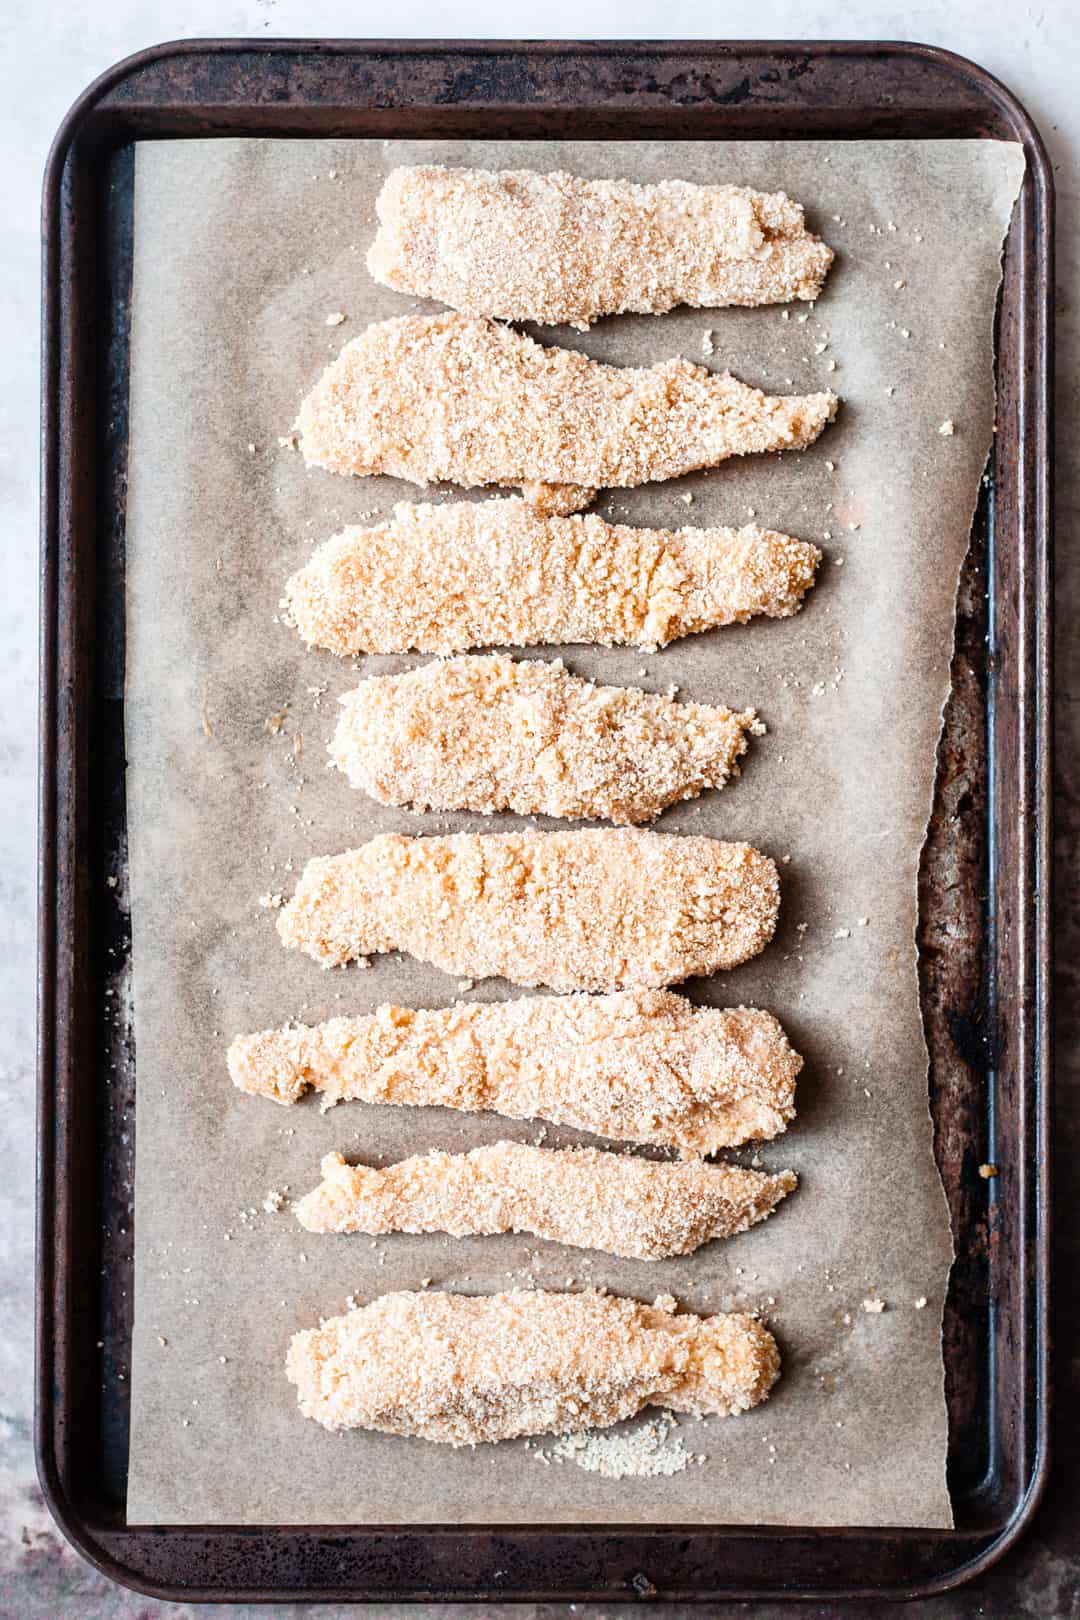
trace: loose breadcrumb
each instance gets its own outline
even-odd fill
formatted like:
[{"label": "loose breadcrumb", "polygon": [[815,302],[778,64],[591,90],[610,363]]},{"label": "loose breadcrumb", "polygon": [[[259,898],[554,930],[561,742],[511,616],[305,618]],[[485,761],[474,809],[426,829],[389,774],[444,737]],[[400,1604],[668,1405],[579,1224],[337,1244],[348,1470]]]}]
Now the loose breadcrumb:
[{"label": "loose breadcrumb", "polygon": [[579,1293],[519,1290],[479,1297],[427,1292],[397,1292],[292,1336],[286,1363],[286,1375],[297,1388],[300,1411],[330,1430],[361,1428],[414,1436],[459,1446],[529,1435],[608,1427],[652,1404],[690,1413],[734,1415],[764,1401],[779,1376],[780,1358],[774,1339],[760,1323],[747,1315],[676,1315],[592,1290]]},{"label": "loose breadcrumb", "polygon": [[561,512],[586,503],[598,487],[631,487],[716,465],[734,455],[808,447],[835,416],[838,401],[832,393],[776,397],[678,357],[641,370],[604,365],[577,351],[545,347],[510,327],[457,315],[403,317],[375,324],[345,346],[301,405],[297,424],[305,463],[345,475],[389,474],[423,486],[442,479],[470,488],[491,484],[527,486],[531,498],[549,499],[549,486],[561,486],[555,497]]},{"label": "loose breadcrumb", "polygon": [[600,316],[623,313],[664,313],[680,304],[700,308],[763,305],[817,297],[833,258],[832,250],[806,230],[802,208],[782,193],[769,194],[729,185],[700,186],[676,179],[645,186],[622,180],[588,180],[562,172],[544,174],[419,166],[391,170],[376,204],[380,226],[366,262],[375,280],[416,296],[435,298],[470,315],[586,328]]},{"label": "loose breadcrumb", "polygon": [[589,506],[597,494],[596,488],[565,483],[547,483],[527,479],[520,486],[523,500],[541,517],[557,517],[571,515]]},{"label": "loose breadcrumb", "polygon": [[760,952],[774,934],[779,905],[779,878],[774,863],[748,844],[627,829],[419,837],[385,834],[343,854],[308,860],[292,900],[276,917],[280,939],[330,968],[361,956],[401,949],[458,977],[503,976],[518,984],[568,991],[660,986],[737,965]]},{"label": "loose breadcrumb", "polygon": [[382,1104],[443,1106],[470,1112],[490,1110],[515,1119],[541,1118],[612,1139],[675,1148],[688,1157],[782,1134],[795,1115],[795,1084],[803,1062],[770,1012],[746,1007],[723,1009],[695,1006],[672,992],[635,990],[607,995],[528,998],[497,1004],[460,1003],[434,1011],[385,1005],[368,1017],[340,1017],[316,1026],[292,1026],[236,1037],[228,1052],[228,1066],[235,1086],[283,1104],[294,1104],[310,1086],[322,1093],[324,1109],[353,1098]]},{"label": "loose breadcrumb", "polygon": [[487,814],[505,810],[567,818],[603,818],[622,824],[650,821],[669,805],[723,785],[737,769],[757,714],[673,700],[633,688],[600,686],[570,674],[561,662],[521,661],[499,656],[463,656],[393,676],[373,677],[340,698],[344,709],[330,746],[331,759],[353,785],[385,804],[408,805],[418,810],[465,809]]},{"label": "loose breadcrumb", "polygon": [[813,544],[762,528],[653,530],[609,524],[596,515],[543,518],[521,498],[477,503],[455,502],[437,506],[398,504],[388,525],[372,529],[350,527],[320,547],[286,586],[286,612],[306,642],[345,656],[357,653],[454,652],[476,647],[584,642],[654,647],[709,628],[743,622],[760,613],[777,619],[797,613],[823,555]]},{"label": "loose breadcrumb", "polygon": [[569,1462],[586,1471],[616,1480],[629,1477],[669,1477],[684,1470],[690,1463],[701,1464],[706,1460],[704,1456],[689,1452],[675,1428],[675,1419],[669,1414],[662,1415],[627,1430],[576,1433],[560,1437],[547,1452],[536,1448],[533,1453],[535,1460],[547,1464]]},{"label": "loose breadcrumb", "polygon": [[791,1171],[769,1176],[735,1166],[649,1160],[587,1148],[552,1150],[504,1140],[460,1155],[434,1151],[380,1169],[348,1165],[339,1152],[322,1159],[323,1182],[299,1201],[294,1210],[303,1228],[316,1233],[445,1232],[455,1236],[527,1232],[548,1240],[628,1258],[654,1260],[689,1254],[707,1242],[736,1235],[768,1217],[798,1182]]}]

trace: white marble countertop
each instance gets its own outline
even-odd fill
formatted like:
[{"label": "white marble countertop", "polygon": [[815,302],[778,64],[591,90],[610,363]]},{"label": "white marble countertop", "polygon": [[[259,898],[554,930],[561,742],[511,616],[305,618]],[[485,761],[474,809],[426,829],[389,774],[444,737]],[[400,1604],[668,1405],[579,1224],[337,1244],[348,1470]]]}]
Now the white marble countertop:
[{"label": "white marble countertop", "polygon": [[[0,312],[7,380],[0,437],[0,500],[8,575],[0,599],[0,662],[4,723],[0,749],[0,1251],[0,1620],[134,1620],[212,1612],[239,1616],[342,1613],[333,1607],[197,1609],[153,1602],[122,1591],[89,1569],[56,1534],[36,1486],[31,1441],[32,1384],[35,797],[36,734],[39,192],[45,155],[60,118],[87,83],[118,59],[167,38],[225,36],[636,38],[872,38],[920,40],[969,56],[1003,80],[1025,103],[1051,150],[1058,194],[1058,757],[1059,1143],[1064,1143],[1058,1181],[1062,1261],[1075,1268],[1080,1187],[1080,1126],[1080,1057],[1080,935],[1075,876],[1080,827],[1080,719],[1077,707],[1080,649],[1067,605],[1080,584],[1075,535],[1080,488],[1080,457],[1074,439],[1080,338],[1077,310],[1080,7],[1072,0],[1025,0],[994,8],[983,0],[830,8],[787,0],[731,0],[723,7],[692,0],[548,0],[507,29],[508,10],[490,0],[472,0],[450,7],[433,0],[404,0],[392,14],[341,0],[182,0],[166,7],[149,0],[6,0],[0,14],[8,70],[0,119],[6,201]],[[1080,1616],[1079,1469],[1066,1443],[1034,1531],[1000,1569],[971,1589],[905,1612],[941,1616]],[[1077,1427],[1080,1383],[1076,1356],[1058,1358],[1058,1425]],[[528,1605],[513,1609],[428,1608],[427,1613],[458,1617],[540,1613]],[[417,1614],[417,1608],[378,1606],[379,1616]],[[1075,1342],[1072,1307],[1057,1336]],[[781,1610],[755,1606],[757,1620]],[[573,1605],[543,1611],[567,1615]]]}]

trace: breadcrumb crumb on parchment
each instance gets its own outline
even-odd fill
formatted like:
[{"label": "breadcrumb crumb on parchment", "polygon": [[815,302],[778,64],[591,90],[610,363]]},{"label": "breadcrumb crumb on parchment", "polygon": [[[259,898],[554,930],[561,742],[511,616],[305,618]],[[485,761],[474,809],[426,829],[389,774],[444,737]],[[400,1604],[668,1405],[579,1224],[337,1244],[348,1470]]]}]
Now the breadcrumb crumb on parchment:
[{"label": "breadcrumb crumb on parchment", "polygon": [[587,327],[600,316],[631,312],[662,314],[681,304],[695,307],[752,306],[816,298],[833,259],[832,249],[806,230],[802,208],[783,193],[765,193],[731,185],[701,186],[677,179],[646,186],[623,180],[588,180],[564,172],[492,171],[413,165],[391,170],[376,201],[379,229],[366,260],[373,278],[397,290],[440,300],[469,315]]},{"label": "breadcrumb crumb on parchment", "polygon": [[821,562],[821,551],[809,543],[759,527],[664,530],[611,525],[596,515],[543,518],[522,499],[512,498],[479,503],[455,502],[437,506],[398,504],[388,525],[371,529],[350,527],[321,546],[285,586],[287,614],[306,642],[345,656],[356,653],[457,652],[484,646],[591,643],[658,647],[686,635],[764,615],[781,619],[797,612]]},{"label": "breadcrumb crumb on parchment", "polygon": [[767,1175],[736,1166],[650,1160],[588,1148],[552,1150],[507,1140],[456,1155],[437,1151],[411,1157],[382,1169],[348,1165],[339,1152],[322,1159],[323,1182],[293,1206],[303,1228],[318,1233],[446,1232],[453,1236],[527,1232],[548,1240],[630,1258],[653,1260],[688,1254],[711,1240],[731,1237],[766,1219],[797,1183],[793,1172]]},{"label": "breadcrumb crumb on parchment", "polygon": [[[669,1477],[682,1471],[692,1463],[700,1465],[707,1460],[704,1455],[689,1452],[675,1426],[677,1421],[671,1413],[661,1414],[629,1429],[589,1431],[562,1436],[546,1452],[538,1447],[531,1451],[535,1459],[544,1464],[569,1462],[584,1470],[611,1479],[655,1477]],[[638,1583],[646,1578],[639,1575]]]},{"label": "breadcrumb crumb on parchment", "polygon": [[802,1063],[775,1017],[759,1009],[698,1007],[672,992],[635,990],[608,995],[526,998],[495,1004],[458,1003],[446,1009],[418,1009],[385,1005],[369,1016],[336,1018],[316,1026],[292,1026],[236,1037],[227,1053],[231,1078],[238,1089],[286,1104],[295,1103],[310,1086],[322,1093],[324,1108],[355,1099],[384,1104],[441,1106],[472,1112],[489,1110],[518,1120],[542,1118],[616,1140],[676,1148],[686,1157],[707,1155],[720,1148],[780,1135],[795,1116],[795,1087]]},{"label": "breadcrumb crumb on parchment", "polygon": [[387,833],[343,854],[308,860],[292,900],[276,917],[282,943],[305,951],[326,967],[400,948],[454,976],[503,977],[529,988],[544,985],[562,991],[657,987],[737,965],[760,952],[773,935],[779,908],[779,882],[775,863],[748,844],[626,829],[412,837]]},{"label": "breadcrumb crumb on parchment", "polygon": [[297,1388],[300,1411],[330,1430],[365,1428],[462,1446],[529,1435],[608,1427],[652,1404],[699,1415],[733,1415],[763,1402],[780,1374],[780,1357],[772,1335],[751,1316],[675,1314],[590,1290],[579,1293],[519,1290],[487,1296],[402,1292],[390,1294],[293,1336],[286,1361],[287,1377]]},{"label": "breadcrumb crumb on parchment", "polygon": [[[548,499],[546,485],[581,488],[577,504],[586,504],[598,487],[632,487],[717,465],[732,456],[807,447],[836,415],[838,400],[831,392],[777,397],[678,357],[641,370],[595,362],[578,351],[547,347],[507,326],[457,315],[407,316],[371,325],[342,349],[301,405],[297,423],[305,463],[346,475],[389,474],[423,486],[442,479],[469,488],[492,484],[529,487],[530,498]],[[558,509],[572,509],[562,497]]]},{"label": "breadcrumb crumb on parchment", "polygon": [[353,784],[384,804],[409,805],[418,810],[465,809],[488,814],[504,810],[569,818],[603,818],[621,824],[651,821],[669,805],[723,785],[737,769],[752,728],[762,729],[753,710],[740,713],[623,687],[601,686],[570,674],[560,661],[519,660],[498,656],[463,656],[393,676],[371,678],[340,699],[344,709],[330,745],[331,759]]}]

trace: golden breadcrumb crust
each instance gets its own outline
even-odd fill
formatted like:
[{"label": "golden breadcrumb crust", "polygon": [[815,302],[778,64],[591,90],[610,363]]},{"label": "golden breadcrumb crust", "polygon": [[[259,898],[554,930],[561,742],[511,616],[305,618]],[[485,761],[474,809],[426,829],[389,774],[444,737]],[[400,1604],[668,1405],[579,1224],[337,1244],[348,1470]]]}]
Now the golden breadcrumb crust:
[{"label": "golden breadcrumb crust", "polygon": [[596,818],[626,824],[650,821],[669,805],[723,785],[737,769],[757,716],[622,687],[598,685],[570,674],[560,661],[548,662],[475,655],[436,662],[399,675],[371,678],[340,699],[344,708],[330,746],[331,759],[353,784],[383,803],[428,810],[461,809],[488,814],[504,810],[566,818]]},{"label": "golden breadcrumb crust", "polygon": [[689,1254],[708,1241],[735,1236],[768,1217],[798,1182],[792,1171],[771,1175],[735,1166],[649,1160],[582,1147],[558,1151],[506,1140],[459,1155],[434,1150],[379,1169],[348,1165],[341,1153],[326,1154],[321,1163],[324,1180],[293,1207],[302,1227],[314,1233],[448,1233],[455,1237],[525,1231],[543,1239],[629,1258],[652,1260]]},{"label": "golden breadcrumb crust", "polygon": [[[831,392],[777,397],[678,357],[638,370],[597,363],[578,351],[546,347],[507,326],[452,314],[429,317],[408,316],[375,324],[347,344],[302,403],[297,423],[305,462],[339,474],[389,474],[423,486],[443,479],[468,488],[490,485],[584,486],[577,497],[564,491],[555,500],[560,511],[585,503],[597,487],[631,487],[684,474],[746,453],[806,448],[834,417],[838,401]],[[551,502],[549,490],[529,487],[529,496]]]},{"label": "golden breadcrumb crust", "polygon": [[532,1434],[565,1433],[609,1426],[653,1404],[698,1415],[739,1413],[765,1400],[780,1373],[780,1358],[773,1336],[751,1316],[676,1314],[591,1290],[578,1293],[522,1290],[487,1296],[394,1292],[293,1336],[287,1356],[286,1375],[297,1388],[300,1411],[330,1429],[367,1428],[462,1446]]},{"label": "golden breadcrumb crust", "polygon": [[306,642],[345,656],[357,653],[454,652],[476,647],[573,643],[626,644],[652,648],[709,628],[745,622],[759,613],[779,619],[796,613],[813,582],[822,553],[810,543],[762,528],[655,530],[609,524],[595,514],[544,518],[520,498],[436,505],[397,504],[391,522],[371,530],[352,526],[322,545],[286,585],[285,612]]},{"label": "golden breadcrumb crust", "polygon": [[701,186],[676,179],[646,186],[622,180],[589,180],[567,174],[417,166],[392,169],[377,200],[379,228],[366,262],[375,279],[402,292],[438,299],[464,314],[586,328],[600,316],[632,312],[661,314],[681,304],[702,308],[763,305],[816,298],[833,259],[832,249],[806,230],[802,208],[783,193],[767,193],[730,185]]},{"label": "golden breadcrumb crust", "polygon": [[619,828],[615,829],[421,837],[385,834],[352,851],[308,860],[291,901],[279,912],[277,926],[283,944],[302,949],[326,967],[398,948],[456,975],[504,977],[520,985],[568,991],[661,986],[737,965],[760,952],[773,935],[779,908],[779,879],[774,863],[748,844]]},{"label": "golden breadcrumb crust", "polygon": [[803,1062],[769,1012],[745,1007],[722,1009],[695,1006],[671,991],[634,990],[603,996],[537,997],[492,1004],[458,1003],[446,1009],[417,1009],[385,1005],[367,1017],[339,1017],[316,1026],[295,1025],[236,1037],[227,1053],[231,1077],[240,1090],[293,1104],[312,1086],[322,1094],[324,1108],[349,1099],[383,1104],[444,1106],[470,1112],[490,1110],[511,1118],[548,1120],[617,1140],[675,1148],[688,1157],[781,1134],[795,1115],[795,1084]]}]

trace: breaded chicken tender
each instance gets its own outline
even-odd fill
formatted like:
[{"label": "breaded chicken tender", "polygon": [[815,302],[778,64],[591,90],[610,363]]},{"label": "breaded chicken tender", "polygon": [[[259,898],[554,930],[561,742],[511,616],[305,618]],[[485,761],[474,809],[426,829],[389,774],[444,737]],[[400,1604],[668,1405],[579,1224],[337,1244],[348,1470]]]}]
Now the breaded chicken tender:
[{"label": "breaded chicken tender", "polygon": [[748,844],[624,829],[414,837],[386,833],[344,854],[308,860],[292,899],[279,913],[277,927],[283,944],[302,949],[326,967],[400,948],[453,974],[477,978],[502,976],[520,985],[568,991],[661,986],[736,965],[759,953],[772,937],[780,905],[776,865]]},{"label": "breaded chicken tender", "polygon": [[384,1004],[371,1016],[335,1018],[316,1026],[295,1025],[236,1037],[227,1053],[230,1076],[238,1089],[288,1105],[296,1102],[311,1086],[321,1093],[324,1109],[348,1100],[404,1106],[442,1106],[469,1112],[490,1111],[515,1119],[543,1119],[615,1140],[677,1149],[684,1157],[707,1156],[720,1148],[778,1136],[795,1116],[795,1084],[803,1062],[770,1012],[746,1007],[723,1009],[696,1006],[670,991],[636,990],[598,996],[537,997],[492,1004],[458,1003],[446,1009],[415,1009]]},{"label": "breaded chicken tender", "polygon": [[330,1430],[367,1428],[462,1446],[535,1434],[572,1432],[610,1426],[652,1404],[696,1415],[734,1415],[764,1401],[780,1374],[780,1358],[774,1338],[756,1319],[740,1313],[699,1318],[589,1290],[581,1293],[519,1290],[488,1296],[395,1292],[292,1336],[285,1371],[297,1389],[300,1411]]},{"label": "breaded chicken tender", "polygon": [[302,403],[297,423],[305,463],[345,475],[390,474],[422,486],[444,479],[469,489],[492,484],[524,487],[530,498],[562,512],[586,504],[597,487],[631,487],[716,465],[734,455],[807,447],[835,415],[838,402],[832,393],[772,397],[735,379],[677,357],[640,370],[601,364],[576,351],[546,347],[507,326],[452,314],[430,317],[408,316],[375,324],[347,344]]},{"label": "breaded chicken tender", "polygon": [[817,298],[834,256],[830,248],[806,229],[802,207],[782,193],[766,193],[732,185],[699,185],[672,179],[653,185],[617,180],[590,180],[567,174],[417,166],[392,169],[376,201],[379,229],[366,261],[374,279],[408,294],[437,299],[468,315],[586,328],[601,316],[632,312],[661,314],[681,304],[697,307],[756,306]]},{"label": "breaded chicken tender", "polygon": [[502,810],[567,818],[600,818],[623,824],[651,821],[670,804],[724,785],[747,746],[747,735],[758,723],[753,709],[739,713],[623,687],[600,686],[570,674],[561,662],[519,661],[499,656],[461,656],[393,676],[371,678],[341,698],[344,709],[330,746],[331,759],[353,784],[384,804],[407,805],[419,810],[462,809],[488,814]]},{"label": "breaded chicken tender", "polygon": [[661,1162],[587,1148],[551,1150],[506,1140],[462,1154],[433,1151],[380,1169],[348,1165],[340,1152],[325,1155],[321,1167],[324,1180],[293,1207],[302,1226],[312,1233],[448,1233],[454,1237],[527,1232],[543,1239],[629,1258],[653,1260],[689,1254],[708,1241],[734,1236],[768,1217],[798,1182],[792,1172],[770,1175],[730,1165]]},{"label": "breaded chicken tender", "polygon": [[389,524],[373,529],[350,527],[322,545],[287,583],[284,611],[306,642],[346,657],[355,653],[458,652],[477,647],[580,643],[622,644],[654,649],[686,635],[764,615],[779,619],[797,613],[822,557],[813,544],[759,527],[657,530],[609,524],[596,515],[543,518],[521,498],[435,505],[397,504]]}]

